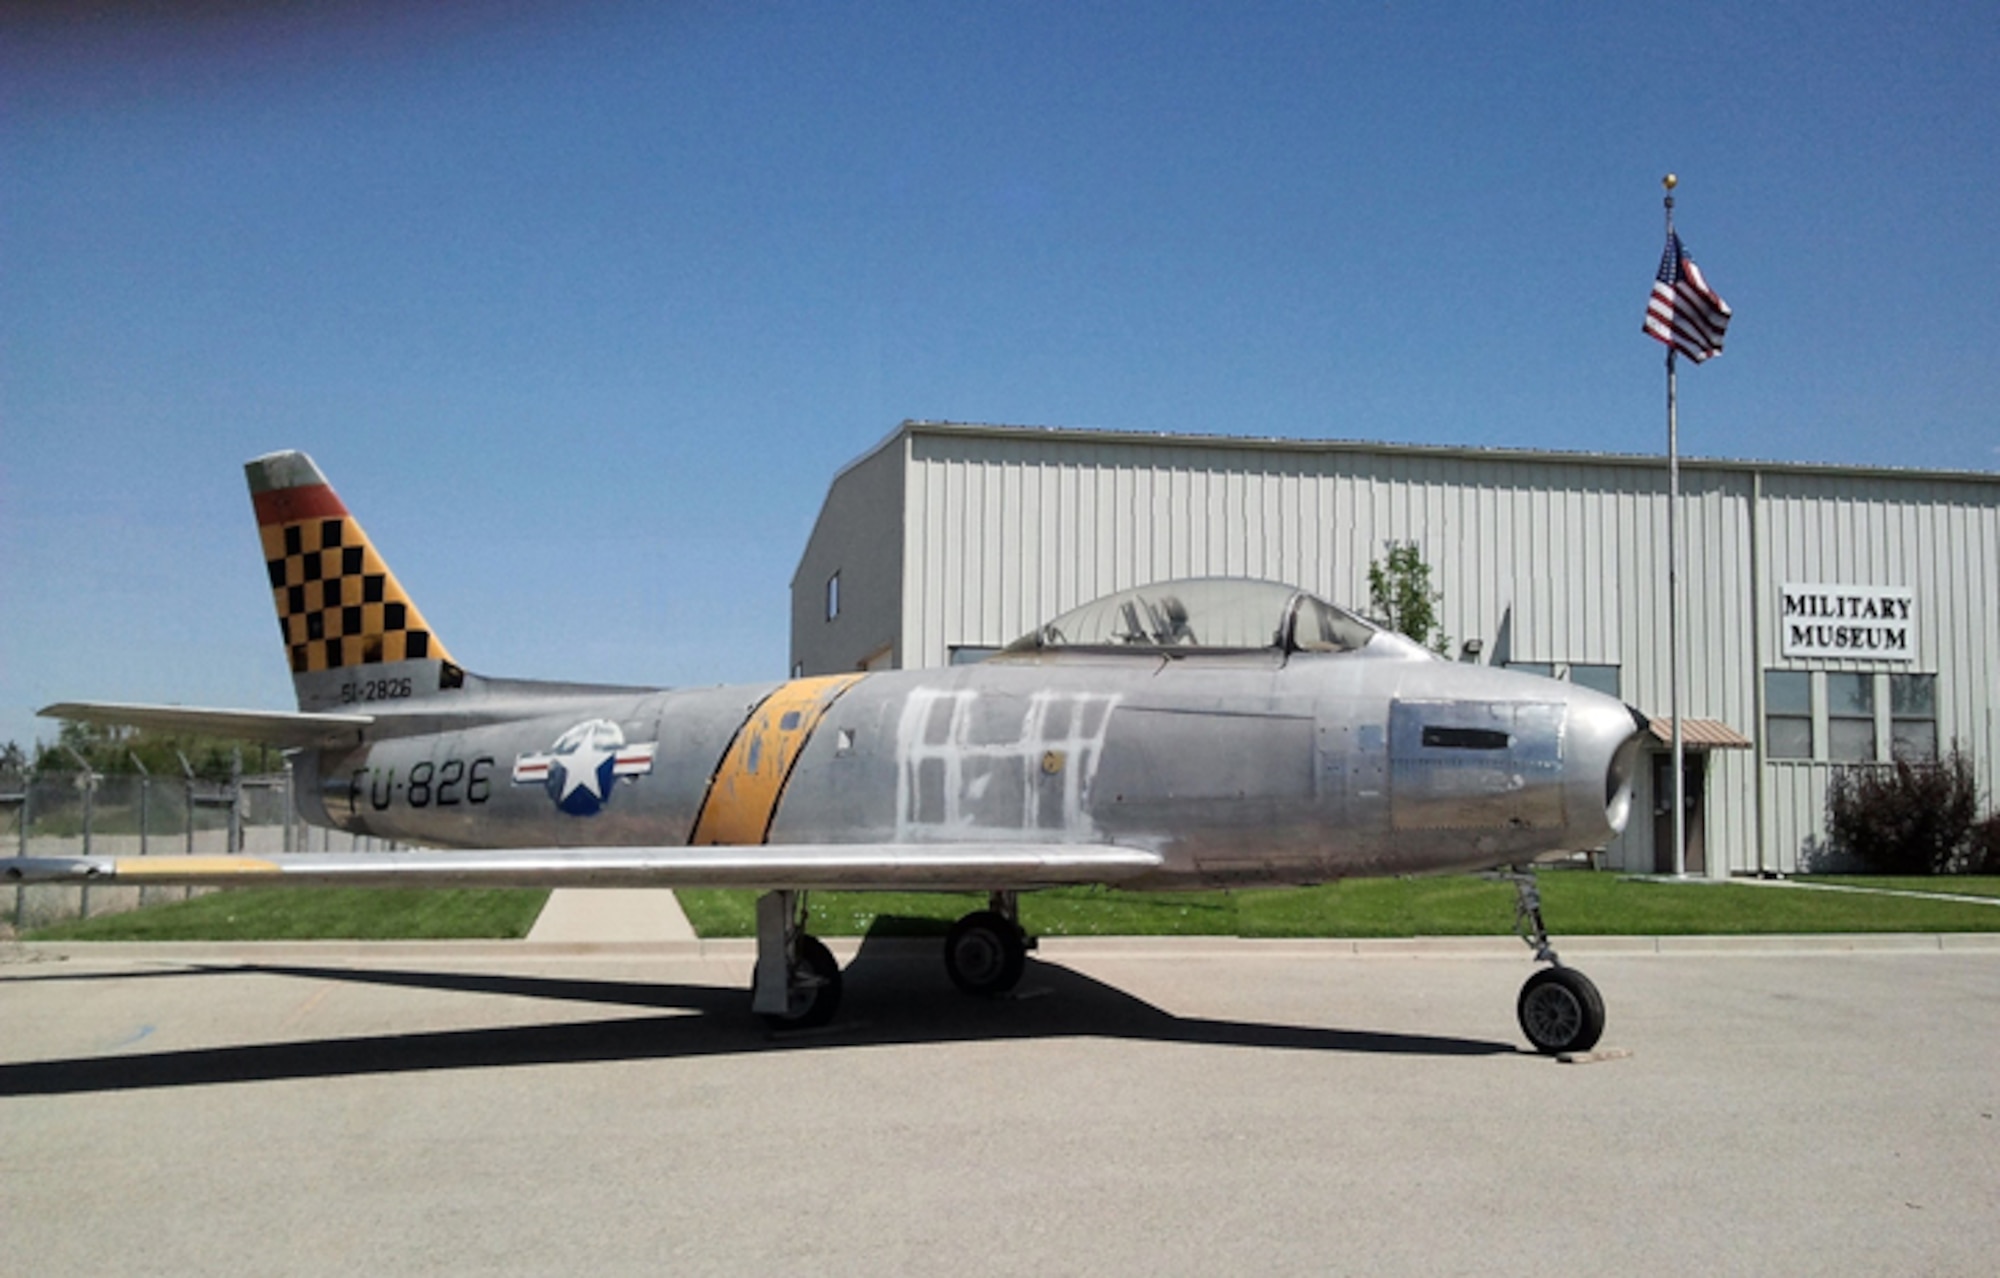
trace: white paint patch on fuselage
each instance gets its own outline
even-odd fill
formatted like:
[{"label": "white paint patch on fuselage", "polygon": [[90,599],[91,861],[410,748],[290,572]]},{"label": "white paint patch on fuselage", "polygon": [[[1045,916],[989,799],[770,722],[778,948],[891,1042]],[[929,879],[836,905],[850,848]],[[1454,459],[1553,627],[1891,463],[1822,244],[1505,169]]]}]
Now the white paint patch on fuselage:
[{"label": "white paint patch on fuselage", "polygon": [[1041,831],[1073,837],[1096,837],[1086,803],[1100,760],[1112,710],[1121,698],[1110,694],[1039,691],[1026,698],[984,697],[973,689],[918,688],[906,699],[897,729],[896,838],[902,841],[978,838]]}]

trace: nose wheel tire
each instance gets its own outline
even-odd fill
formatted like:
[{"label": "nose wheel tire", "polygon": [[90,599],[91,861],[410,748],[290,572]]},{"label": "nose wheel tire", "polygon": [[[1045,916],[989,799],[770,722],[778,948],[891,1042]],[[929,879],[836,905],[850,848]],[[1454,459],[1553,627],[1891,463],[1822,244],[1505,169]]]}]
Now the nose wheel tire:
[{"label": "nose wheel tire", "polygon": [[1537,1051],[1551,1055],[1589,1051],[1598,1041],[1604,1028],[1605,1014],[1602,996],[1592,982],[1581,973],[1567,967],[1550,967],[1537,971],[1522,987],[1517,1003],[1517,1016],[1524,1034]]},{"label": "nose wheel tire", "polygon": [[948,932],[943,950],[947,973],[955,986],[967,994],[995,996],[1013,989],[1022,977],[1025,963],[1026,941],[1020,926],[996,911],[978,911],[960,918]]}]

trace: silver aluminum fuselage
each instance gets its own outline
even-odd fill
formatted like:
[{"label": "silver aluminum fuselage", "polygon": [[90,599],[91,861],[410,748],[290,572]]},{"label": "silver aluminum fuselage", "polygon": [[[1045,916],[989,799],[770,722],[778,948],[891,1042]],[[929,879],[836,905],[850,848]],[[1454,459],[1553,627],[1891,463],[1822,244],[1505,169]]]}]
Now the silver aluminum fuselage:
[{"label": "silver aluminum fuselage", "polygon": [[[793,844],[1088,843],[1145,849],[1161,856],[1160,868],[1125,885],[1140,888],[1299,884],[1356,876],[1470,870],[1603,846],[1624,826],[1638,737],[1634,712],[1614,699],[1561,681],[1437,659],[1395,636],[1382,635],[1349,653],[1069,651],[1004,657],[968,667],[876,673],[833,680],[807,713],[759,714],[808,681],[653,692],[538,694],[528,712],[495,703],[492,723],[427,732],[414,714],[405,735],[300,756],[308,818],[359,833],[442,847],[662,846],[695,842]],[[548,764],[558,743],[589,724],[606,746],[601,796],[572,796],[585,813],[564,809]]]}]

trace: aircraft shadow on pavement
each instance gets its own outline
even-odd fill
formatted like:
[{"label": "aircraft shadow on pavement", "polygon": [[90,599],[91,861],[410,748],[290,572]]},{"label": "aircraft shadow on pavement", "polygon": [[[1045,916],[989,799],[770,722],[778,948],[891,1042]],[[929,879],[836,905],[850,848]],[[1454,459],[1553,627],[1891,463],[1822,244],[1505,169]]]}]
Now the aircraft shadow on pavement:
[{"label": "aircraft shadow on pavement", "polygon": [[[52,1095],[475,1068],[584,1063],[949,1042],[1089,1038],[1344,1053],[1456,1056],[1508,1055],[1520,1050],[1505,1042],[1177,1016],[1064,966],[1032,960],[1016,993],[997,999],[968,998],[949,985],[936,952],[872,932],[846,972],[840,1017],[823,1029],[771,1032],[749,1013],[747,988],[483,973],[275,964],[238,964],[119,975],[216,977],[267,975],[649,1010],[631,1017],[238,1045],[0,1064],[0,1096]],[[50,975],[23,980],[107,979],[107,974]]]}]

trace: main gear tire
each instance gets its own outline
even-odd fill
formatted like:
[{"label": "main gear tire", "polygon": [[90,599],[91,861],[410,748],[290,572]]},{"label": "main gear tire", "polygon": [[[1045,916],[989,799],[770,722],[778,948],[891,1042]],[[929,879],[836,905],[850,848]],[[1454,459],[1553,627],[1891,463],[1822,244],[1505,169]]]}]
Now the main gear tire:
[{"label": "main gear tire", "polygon": [[797,937],[797,968],[793,973],[788,994],[789,1006],[784,1014],[764,1013],[763,1020],[772,1030],[796,1030],[814,1028],[828,1024],[837,1013],[841,1000],[843,980],[838,962],[823,942],[809,934]]},{"label": "main gear tire", "polygon": [[1017,986],[1025,969],[1026,939],[1019,925],[995,911],[977,911],[958,919],[946,936],[943,955],[948,976],[956,987],[967,994],[989,996],[1005,993]]}]

